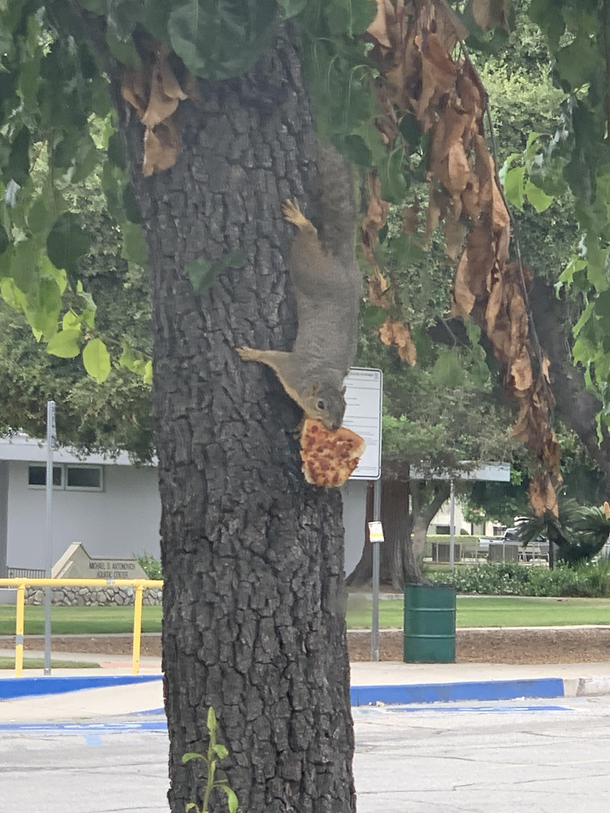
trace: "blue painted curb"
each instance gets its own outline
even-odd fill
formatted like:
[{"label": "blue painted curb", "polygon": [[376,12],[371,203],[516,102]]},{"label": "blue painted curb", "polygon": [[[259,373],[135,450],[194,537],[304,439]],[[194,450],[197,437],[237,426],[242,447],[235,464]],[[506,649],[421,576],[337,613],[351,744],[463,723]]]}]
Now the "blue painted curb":
[{"label": "blue painted curb", "polygon": [[512,700],[522,698],[556,698],[565,696],[563,679],[555,678],[543,678],[527,680],[504,680],[435,684],[390,685],[370,686],[352,686],[351,691],[351,706],[364,706],[382,703],[387,705],[399,704],[449,702],[472,700],[488,701],[495,700]]},{"label": "blue painted curb", "polygon": [[151,675],[114,675],[74,676],[54,676],[13,678],[0,678],[0,700],[5,700],[31,696],[61,694],[86,689],[109,687],[156,681],[162,678],[162,674],[153,674]]}]

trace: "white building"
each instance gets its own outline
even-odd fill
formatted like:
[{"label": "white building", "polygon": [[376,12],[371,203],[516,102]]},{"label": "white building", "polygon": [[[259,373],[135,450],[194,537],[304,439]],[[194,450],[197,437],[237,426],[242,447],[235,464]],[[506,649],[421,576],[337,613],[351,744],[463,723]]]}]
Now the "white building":
[{"label": "white building", "polygon": [[[84,460],[64,449],[54,451],[53,534],[53,562],[57,561],[72,542],[81,541],[92,556],[124,557],[147,552],[159,556],[160,501],[158,492],[156,466],[133,466],[124,452],[116,460],[96,455],[87,456]],[[0,576],[4,575],[6,568],[44,570],[46,561],[45,542],[45,507],[46,447],[41,443],[19,434],[9,438],[0,438]]]}]

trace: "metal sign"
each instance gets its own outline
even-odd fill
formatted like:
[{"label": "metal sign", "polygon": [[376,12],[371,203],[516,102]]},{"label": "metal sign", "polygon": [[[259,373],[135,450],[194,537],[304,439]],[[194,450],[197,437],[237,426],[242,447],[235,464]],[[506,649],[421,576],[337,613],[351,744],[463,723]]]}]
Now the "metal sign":
[{"label": "metal sign", "polygon": [[346,391],[346,410],[344,418],[344,425],[361,436],[366,441],[366,448],[358,466],[349,479],[377,480],[381,475],[381,459],[382,441],[381,428],[383,377],[381,370],[365,368],[352,368],[345,379]]}]

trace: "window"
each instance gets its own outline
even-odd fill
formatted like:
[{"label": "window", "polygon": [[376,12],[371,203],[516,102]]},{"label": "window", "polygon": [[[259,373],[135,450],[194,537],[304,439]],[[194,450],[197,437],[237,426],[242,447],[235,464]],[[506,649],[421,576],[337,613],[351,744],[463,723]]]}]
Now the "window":
[{"label": "window", "polygon": [[102,490],[103,481],[102,476],[102,467],[98,466],[88,466],[66,465],[66,490],[74,489],[83,490]]},{"label": "window", "polygon": [[435,533],[438,535],[450,535],[450,526],[448,525],[436,525],[435,528]]},{"label": "window", "polygon": [[[55,489],[65,490],[92,491],[103,491],[103,466],[62,464],[53,466],[53,484]],[[29,465],[28,472],[28,485],[32,488],[44,488],[46,484],[46,465]]]},{"label": "window", "polygon": [[[32,487],[46,487],[46,465],[30,465],[28,471],[28,485]],[[53,484],[54,488],[63,488],[63,470],[62,466],[57,466],[53,465]]]}]

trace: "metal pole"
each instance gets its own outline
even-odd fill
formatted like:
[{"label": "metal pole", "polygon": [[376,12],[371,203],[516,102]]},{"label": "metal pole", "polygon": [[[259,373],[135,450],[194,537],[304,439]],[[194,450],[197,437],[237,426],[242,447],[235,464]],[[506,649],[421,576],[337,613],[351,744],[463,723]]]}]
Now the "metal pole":
[{"label": "metal pole", "polygon": [[140,666],[141,639],[143,592],[143,584],[138,584],[135,589],[134,602],[134,616],[133,639],[132,666],[132,674],[136,675],[139,674]]},{"label": "metal pole", "polygon": [[[47,449],[46,472],[46,499],[45,530],[46,578],[52,578],[53,557],[52,542],[52,505],[53,483],[53,451],[55,444],[55,401],[47,401]],[[51,586],[46,586],[44,600],[45,608],[44,655],[44,675],[51,675]]]},{"label": "metal pole", "polygon": [[[371,643],[371,661],[379,661],[379,594],[380,572],[380,542],[373,542],[373,566],[372,579],[373,601]],[[380,521],[381,495],[381,478],[374,481],[374,494],[373,521]]]},{"label": "metal pole", "polygon": [[452,478],[450,482],[450,568],[452,572],[455,568],[455,499],[454,482]]}]

